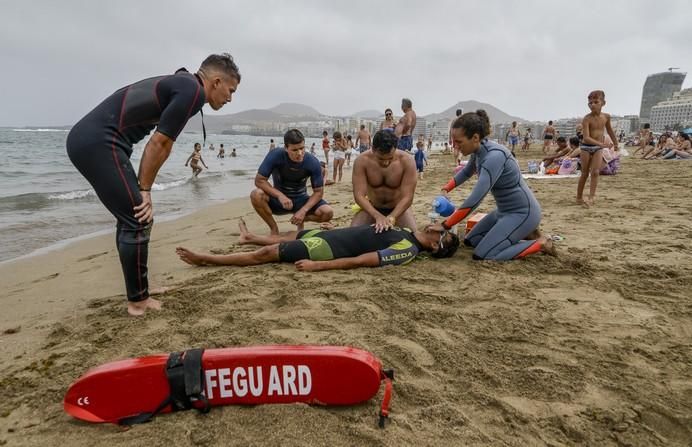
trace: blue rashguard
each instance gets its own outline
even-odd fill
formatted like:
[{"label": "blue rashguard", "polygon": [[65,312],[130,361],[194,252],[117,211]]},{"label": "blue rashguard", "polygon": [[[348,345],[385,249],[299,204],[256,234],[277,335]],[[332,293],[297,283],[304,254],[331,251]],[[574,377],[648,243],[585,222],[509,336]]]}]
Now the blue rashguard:
[{"label": "blue rashguard", "polygon": [[467,181],[474,173],[478,173],[478,181],[470,194],[462,204],[444,223],[447,228],[455,225],[468,216],[482,201],[487,194],[491,192],[498,207],[477,223],[465,238],[464,243],[474,248],[474,259],[495,260],[512,260],[535,252],[540,245],[538,241],[524,239],[539,226],[541,218],[541,208],[522,176],[517,162],[508,149],[494,142],[484,139],[476,153],[472,154],[468,163],[443,189],[449,191]]},{"label": "blue rashguard", "polygon": [[[323,187],[324,182],[321,167],[317,158],[311,154],[305,154],[303,161],[299,163],[291,161],[284,147],[277,147],[266,155],[258,170],[258,174],[269,179],[271,175],[273,186],[293,201],[293,206],[291,210],[285,210],[276,197],[270,197],[269,202],[270,207],[275,214],[282,214],[295,213],[311,198],[307,193],[306,182],[309,177],[313,190]],[[321,200],[309,210],[307,214],[311,214],[321,206],[327,204],[325,200]]]}]

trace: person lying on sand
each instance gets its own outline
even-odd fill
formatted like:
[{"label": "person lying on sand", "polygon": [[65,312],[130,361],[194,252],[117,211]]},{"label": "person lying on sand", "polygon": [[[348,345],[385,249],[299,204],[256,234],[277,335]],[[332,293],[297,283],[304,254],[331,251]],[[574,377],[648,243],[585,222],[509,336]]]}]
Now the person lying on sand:
[{"label": "person lying on sand", "polygon": [[264,236],[251,233],[241,218],[239,225],[241,235],[239,243],[244,244],[264,245],[256,251],[221,255],[195,253],[183,247],[177,247],[176,252],[182,261],[192,265],[225,265],[246,266],[280,262],[292,262],[300,271],[313,271],[408,264],[422,251],[428,251],[436,258],[449,258],[455,253],[459,245],[459,238],[454,234],[446,230],[439,224],[430,224],[416,231],[394,227],[386,231],[376,232],[375,225],[366,225],[330,230],[318,229]]}]

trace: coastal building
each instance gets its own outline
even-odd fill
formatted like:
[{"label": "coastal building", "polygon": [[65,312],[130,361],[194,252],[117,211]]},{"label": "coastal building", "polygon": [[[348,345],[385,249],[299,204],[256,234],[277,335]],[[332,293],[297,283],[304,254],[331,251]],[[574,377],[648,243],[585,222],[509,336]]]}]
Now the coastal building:
[{"label": "coastal building", "polygon": [[554,126],[560,135],[568,139],[569,138],[576,135],[576,129],[577,125],[581,124],[583,118],[567,118],[563,119],[559,119],[554,122]]},{"label": "coastal building", "polygon": [[421,116],[417,116],[416,123],[416,125],[412,133],[414,137],[414,141],[421,135],[425,135],[423,136],[427,139],[429,135],[427,131],[427,120]]},{"label": "coastal building", "polygon": [[668,100],[660,102],[652,107],[650,118],[651,127],[654,132],[662,132],[666,130],[678,130],[692,124],[692,88],[688,88],[676,93]]},{"label": "coastal building", "polygon": [[642,123],[649,123],[652,109],[655,105],[672,97],[674,93],[679,93],[687,73],[677,72],[673,72],[671,68],[669,71],[660,73],[652,74],[648,76],[643,87],[640,111],[639,116]]}]

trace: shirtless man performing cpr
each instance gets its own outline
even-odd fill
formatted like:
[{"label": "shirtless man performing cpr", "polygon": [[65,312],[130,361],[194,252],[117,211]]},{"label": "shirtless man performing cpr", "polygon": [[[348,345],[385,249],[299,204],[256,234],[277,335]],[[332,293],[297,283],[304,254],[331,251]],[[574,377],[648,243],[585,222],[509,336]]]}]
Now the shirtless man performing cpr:
[{"label": "shirtless man performing cpr", "polygon": [[397,143],[397,137],[392,131],[380,130],[374,136],[372,142],[372,150],[364,153],[355,160],[352,177],[354,198],[361,209],[354,217],[351,223],[351,227],[374,223],[377,232],[385,231],[394,226],[416,229],[416,223],[411,207],[415,191],[417,180],[416,168],[414,158],[408,153],[396,149]]}]

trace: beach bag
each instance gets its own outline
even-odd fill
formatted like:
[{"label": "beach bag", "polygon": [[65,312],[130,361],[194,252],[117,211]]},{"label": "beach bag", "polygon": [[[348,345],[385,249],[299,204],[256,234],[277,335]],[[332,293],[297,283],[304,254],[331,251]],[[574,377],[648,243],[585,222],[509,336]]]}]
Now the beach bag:
[{"label": "beach bag", "polygon": [[620,166],[620,159],[619,154],[607,148],[602,151],[604,164],[600,171],[600,175],[616,175],[619,170]]},{"label": "beach bag", "polygon": [[528,163],[528,173],[533,174],[537,174],[538,172],[539,167],[538,163],[534,160],[529,160]]},{"label": "beach bag", "polygon": [[558,171],[558,175],[570,175],[575,173],[577,169],[578,165],[577,160],[568,158],[563,159],[560,167]]}]

